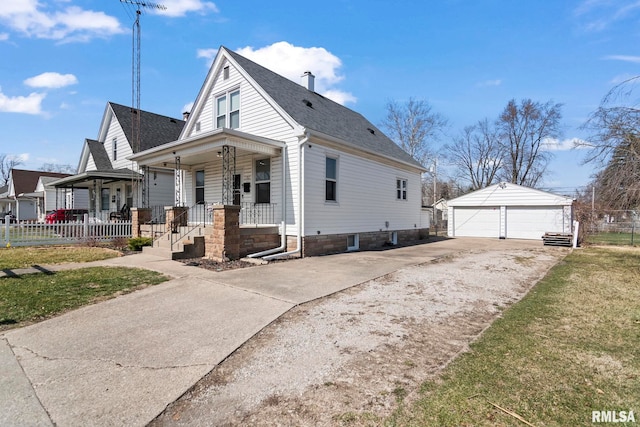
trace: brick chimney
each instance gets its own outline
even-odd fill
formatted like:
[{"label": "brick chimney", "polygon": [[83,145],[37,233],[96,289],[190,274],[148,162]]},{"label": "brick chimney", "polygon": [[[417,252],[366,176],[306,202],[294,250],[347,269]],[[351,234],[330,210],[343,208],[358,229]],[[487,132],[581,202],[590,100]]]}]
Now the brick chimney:
[{"label": "brick chimney", "polygon": [[302,81],[302,86],[311,91],[315,91],[314,86],[314,81],[315,77],[310,71],[306,71],[301,77]]}]

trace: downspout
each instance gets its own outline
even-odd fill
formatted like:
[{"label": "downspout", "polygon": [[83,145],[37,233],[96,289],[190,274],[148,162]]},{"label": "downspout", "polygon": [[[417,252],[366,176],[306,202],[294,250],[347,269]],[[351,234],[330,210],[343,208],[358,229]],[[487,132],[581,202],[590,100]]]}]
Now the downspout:
[{"label": "downspout", "polygon": [[308,133],[305,133],[302,140],[298,143],[298,221],[297,244],[295,250],[263,257],[267,261],[296,254],[301,253],[302,245],[303,222],[304,212],[303,206],[304,200],[303,193],[304,195],[304,155],[303,146],[309,141],[309,137]]},{"label": "downspout", "polygon": [[282,251],[286,248],[286,177],[287,151],[287,146],[285,145],[282,152],[282,207],[281,236],[281,243],[279,247],[247,255],[248,258],[258,258],[267,255]]}]

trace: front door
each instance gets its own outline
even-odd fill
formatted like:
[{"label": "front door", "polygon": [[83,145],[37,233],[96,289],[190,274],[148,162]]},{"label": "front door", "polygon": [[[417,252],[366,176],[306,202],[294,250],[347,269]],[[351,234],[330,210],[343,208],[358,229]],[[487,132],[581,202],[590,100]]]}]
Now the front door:
[{"label": "front door", "polygon": [[241,175],[239,174],[234,174],[233,177],[233,205],[240,205],[241,203]]}]

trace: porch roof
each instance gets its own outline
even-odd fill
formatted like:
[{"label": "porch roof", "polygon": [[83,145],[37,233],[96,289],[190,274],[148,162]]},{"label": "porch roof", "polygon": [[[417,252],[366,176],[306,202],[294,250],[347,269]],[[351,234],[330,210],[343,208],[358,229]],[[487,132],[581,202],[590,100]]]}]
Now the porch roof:
[{"label": "porch roof", "polygon": [[89,188],[93,186],[93,180],[101,180],[104,182],[131,181],[133,179],[141,180],[143,175],[130,169],[124,168],[123,169],[99,170],[86,171],[82,173],[54,181],[49,184],[57,188]]},{"label": "porch roof", "polygon": [[190,166],[209,162],[219,157],[223,146],[231,146],[239,150],[238,156],[243,153],[258,153],[271,156],[275,156],[281,153],[282,148],[286,146],[284,142],[258,136],[232,129],[221,128],[213,131],[200,134],[195,136],[172,142],[134,154],[128,158],[135,161],[141,166],[151,166],[162,167],[175,163],[175,158],[179,156],[181,166]]}]

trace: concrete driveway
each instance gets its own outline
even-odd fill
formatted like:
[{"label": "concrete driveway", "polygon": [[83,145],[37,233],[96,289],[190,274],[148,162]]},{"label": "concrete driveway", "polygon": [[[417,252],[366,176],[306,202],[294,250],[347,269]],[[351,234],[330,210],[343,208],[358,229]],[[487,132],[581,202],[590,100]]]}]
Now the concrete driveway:
[{"label": "concrete driveway", "polygon": [[142,254],[81,265],[118,265],[142,267],[166,273],[174,279],[162,284],[77,310],[38,324],[0,334],[0,426],[42,425],[78,426],[93,425],[146,425],[201,378],[256,333],[294,306],[348,288],[406,267],[430,261],[436,258],[470,250],[542,247],[542,241],[470,239],[448,240],[382,251],[349,253],[300,259],[243,269],[214,272]]}]

